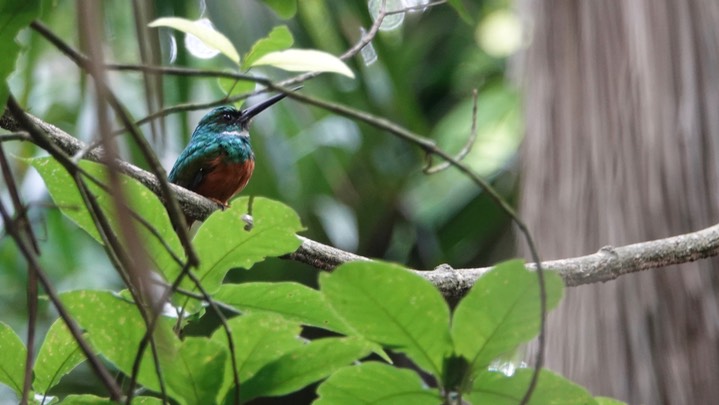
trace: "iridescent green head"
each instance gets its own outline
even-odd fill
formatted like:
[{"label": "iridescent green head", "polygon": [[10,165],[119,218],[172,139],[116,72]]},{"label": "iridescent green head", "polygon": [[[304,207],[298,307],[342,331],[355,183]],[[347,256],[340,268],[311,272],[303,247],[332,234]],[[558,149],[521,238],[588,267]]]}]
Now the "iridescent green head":
[{"label": "iridescent green head", "polygon": [[241,136],[249,136],[248,129],[252,118],[285,97],[285,94],[279,94],[244,110],[238,110],[230,106],[224,106],[216,108],[207,114],[201,119],[193,133],[192,137],[214,134],[234,135]]}]

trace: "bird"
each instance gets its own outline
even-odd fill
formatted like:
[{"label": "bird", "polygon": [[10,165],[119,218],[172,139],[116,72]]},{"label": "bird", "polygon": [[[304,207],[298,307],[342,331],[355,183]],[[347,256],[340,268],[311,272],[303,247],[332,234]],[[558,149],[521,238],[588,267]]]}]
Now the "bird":
[{"label": "bird", "polygon": [[247,109],[239,110],[230,106],[223,106],[213,109],[202,118],[193,132],[189,143],[176,160],[168,176],[169,182],[180,186],[197,193],[219,204],[223,209],[229,207],[229,201],[246,187],[251,177],[255,166],[255,157],[250,143],[249,126],[253,117],[284,98],[287,94],[281,93]]}]

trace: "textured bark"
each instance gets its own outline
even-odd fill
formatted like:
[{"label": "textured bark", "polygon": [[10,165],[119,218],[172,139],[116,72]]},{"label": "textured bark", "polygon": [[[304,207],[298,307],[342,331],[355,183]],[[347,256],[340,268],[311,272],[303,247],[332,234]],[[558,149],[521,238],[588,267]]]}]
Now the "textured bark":
[{"label": "textured bark", "polygon": [[[523,184],[521,213],[538,242],[543,259],[560,258],[589,253],[604,245],[621,245],[692,231],[719,222],[719,168],[716,161],[719,149],[719,3],[715,0],[519,0],[519,8],[532,30],[530,47],[518,61],[525,96],[526,138],[523,148]],[[691,263],[675,268],[625,276],[614,282],[570,289],[561,307],[550,316],[546,365],[587,387],[596,395],[609,395],[637,404],[713,404],[719,396],[719,305],[717,298],[716,260]]]}]

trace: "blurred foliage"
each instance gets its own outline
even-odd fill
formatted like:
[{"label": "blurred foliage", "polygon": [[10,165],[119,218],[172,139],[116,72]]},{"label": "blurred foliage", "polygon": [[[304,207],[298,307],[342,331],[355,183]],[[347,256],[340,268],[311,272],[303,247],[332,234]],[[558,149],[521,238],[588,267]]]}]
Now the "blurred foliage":
[{"label": "blurred foliage", "polygon": [[[378,129],[287,99],[256,118],[251,132],[258,164],[244,195],[264,196],[282,201],[296,210],[307,230],[302,235],[364,255],[397,261],[414,268],[431,268],[445,261],[456,267],[485,266],[512,252],[508,239],[508,219],[466,178],[452,169],[429,177],[422,173],[425,157],[419,149]],[[514,159],[521,133],[518,95],[507,79],[507,61],[491,57],[479,47],[475,34],[487,14],[508,7],[507,0],[464,2],[465,21],[448,4],[408,13],[396,30],[381,32],[372,43],[377,60],[367,65],[359,55],[347,62],[358,77],[354,80],[336,75],[323,75],[306,83],[302,92],[379,115],[435,140],[443,149],[456,154],[469,136],[473,87],[479,90],[478,139],[466,161],[510,199],[514,199]],[[207,17],[243,54],[278,25],[287,25],[295,40],[294,47],[316,49],[338,54],[351,47],[372,24],[366,3],[308,0],[287,2],[250,0],[242,1],[183,2],[155,0],[155,16]],[[19,36],[24,49],[10,82],[11,91],[30,112],[87,142],[95,129],[92,89],[84,75],[61,53],[29,29]],[[16,159],[14,170],[41,241],[42,261],[60,291],[72,288],[118,288],[120,283],[97,244],[53,208],[38,174]],[[23,336],[26,268],[10,238],[2,237],[0,247],[0,307],[6,321]],[[108,62],[139,63],[135,24],[129,2],[104,1],[105,54]],[[216,79],[165,76],[163,80],[164,106],[215,100],[224,94]],[[156,151],[168,170],[205,110],[165,116],[163,138],[154,140]],[[230,272],[232,280],[297,280],[314,286],[318,272],[301,264],[270,259],[247,272]],[[226,58],[199,59],[187,54],[182,34],[161,28],[162,65],[222,69],[233,66]],[[80,49],[75,2],[44,1],[41,20],[66,41]],[[111,71],[111,86],[136,120],[147,115],[142,74]],[[26,158],[42,154],[30,143],[7,143],[8,153]],[[146,168],[131,142],[121,136],[123,158]],[[279,80],[291,74],[271,68],[252,68],[251,73]],[[53,316],[41,307],[41,318],[48,320]],[[150,139],[149,125],[141,127]]]}]

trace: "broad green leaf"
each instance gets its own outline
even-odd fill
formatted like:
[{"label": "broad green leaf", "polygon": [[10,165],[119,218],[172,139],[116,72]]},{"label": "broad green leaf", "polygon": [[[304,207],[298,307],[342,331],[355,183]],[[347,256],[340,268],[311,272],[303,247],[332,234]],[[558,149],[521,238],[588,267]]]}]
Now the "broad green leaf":
[{"label": "broad green leaf", "polygon": [[[241,382],[248,380],[261,368],[280,357],[287,352],[303,345],[299,337],[301,329],[299,325],[272,314],[257,313],[240,316],[228,320],[228,325],[232,333],[232,338],[237,366],[238,376]],[[228,358],[225,368],[224,386],[220,391],[220,398],[224,397],[233,384],[232,363]],[[210,339],[228,348],[227,334],[223,328],[218,328]]]},{"label": "broad green leaf", "polygon": [[187,337],[181,344],[173,361],[164,368],[164,376],[168,389],[176,394],[175,398],[182,404],[199,405],[214,403],[209,399],[216,398],[223,383],[224,369],[229,360],[226,349],[220,344],[204,337]]},{"label": "broad green leaf", "polygon": [[[164,206],[153,192],[137,181],[121,174],[120,179],[127,204],[137,215],[144,219],[145,225],[137,220],[133,222],[149,257],[158,269],[162,263],[172,262],[172,255],[167,251],[166,246],[178,257],[183,257],[183,252],[178,238],[173,229]],[[28,160],[42,177],[54,202],[64,214],[100,243],[101,239],[90,214],[83,202],[75,182],[63,167],[54,158],[47,157]],[[110,221],[115,233],[119,236],[119,217],[116,212],[114,198],[88,179],[87,183],[90,192],[97,197],[97,202]],[[107,166],[88,161],[80,161],[80,167],[92,176],[107,185]]]},{"label": "broad green leaf", "polygon": [[4,384],[10,387],[18,396],[22,395],[25,365],[27,351],[22,341],[18,336],[7,324],[0,322],[0,383]]},{"label": "broad green leaf", "polygon": [[287,26],[284,25],[280,26],[274,27],[267,37],[260,39],[256,42],[255,42],[250,50],[245,56],[243,63],[243,70],[247,70],[259,58],[271,52],[283,50],[289,48],[294,43],[294,39]]},{"label": "broad green leaf", "polygon": [[[514,350],[520,343],[530,340],[539,332],[540,314],[539,290],[536,273],[527,271],[521,260],[513,260],[498,265],[479,279],[455,309],[453,317],[451,331],[456,353],[467,358],[475,371],[486,368],[497,356]],[[544,272],[547,297],[547,309],[553,308],[560,300],[564,285],[556,273]]]},{"label": "broad green leaf", "polygon": [[34,373],[35,377],[33,385],[35,391],[39,393],[47,393],[53,386],[57,385],[62,377],[68,373],[85,360],[84,354],[62,319],[57,319],[51,326],[47,333],[37,356],[34,366]]},{"label": "broad green leaf", "polygon": [[339,267],[331,274],[320,274],[321,290],[333,308],[360,334],[370,340],[407,354],[418,366],[440,377],[444,357],[451,351],[451,342],[448,329],[449,323],[449,310],[443,298],[431,283],[399,266],[376,262],[350,262]]},{"label": "broad green leaf", "polygon": [[[278,256],[295,251],[301,244],[295,233],[303,229],[296,213],[290,208],[279,202],[264,198],[254,198],[252,211],[255,226],[249,231],[244,229],[246,224],[241,217],[248,212],[248,197],[233,200],[231,208],[213,214],[201,225],[193,241],[200,260],[200,266],[195,272],[208,293],[212,294],[218,290],[227,272],[233,268],[248,268],[270,256]],[[174,274],[167,276],[170,280],[180,271],[176,267]],[[188,287],[195,290],[196,286]]]},{"label": "broad green leaf", "polygon": [[3,110],[7,100],[9,93],[6,81],[15,68],[16,61],[21,48],[15,40],[20,30],[26,27],[39,15],[40,9],[40,0],[26,0],[22,1],[12,0],[0,0],[0,55],[3,55],[0,59],[0,106]]},{"label": "broad green leaf", "polygon": [[[218,78],[218,84],[228,99],[229,98],[250,92],[255,89],[256,84],[251,81],[246,81],[227,78]],[[241,108],[246,100],[244,98],[234,103],[235,108]]]},{"label": "broad green leaf", "polygon": [[[108,398],[104,398],[89,394],[85,394],[81,395],[68,395],[64,400],[59,403],[62,405],[117,405],[117,403]],[[133,397],[132,402],[133,405],[160,405],[164,402],[159,398],[147,397]]]},{"label": "broad green leaf", "polygon": [[[511,377],[499,372],[486,371],[480,374],[475,380],[471,391],[466,397],[474,404],[515,405],[519,403],[524,396],[530,382],[533,369],[519,369]],[[547,370],[541,370],[537,384],[528,403],[530,405],[596,405],[596,401],[592,397],[584,388],[558,375]]]},{"label": "broad green leaf", "polygon": [[597,405],[627,405],[626,403],[612,398],[606,397],[594,397],[594,401],[595,400]]},{"label": "broad green leaf", "polygon": [[342,60],[331,54],[322,51],[302,49],[288,49],[282,51],[272,52],[264,55],[252,63],[251,66],[256,66],[267,65],[279,68],[287,71],[300,72],[329,72],[341,74],[354,79],[354,74],[346,64]]},{"label": "broad green leaf", "polygon": [[[110,292],[100,291],[80,290],[61,294],[61,300],[73,317],[86,332],[89,341],[94,348],[126,375],[130,375],[140,342],[144,335],[146,327],[141,315],[135,305],[119,298]],[[175,357],[180,343],[173,333],[169,320],[162,318],[156,324],[154,336],[162,368],[176,367]],[[138,375],[138,382],[152,390],[159,391],[159,385],[149,344],[144,353]],[[168,393],[178,398],[172,387],[168,387]]]},{"label": "broad green leaf", "polygon": [[325,338],[312,341],[296,349],[289,351],[279,358],[266,365],[247,381],[242,384],[240,391],[243,401],[262,396],[281,396],[298,390],[312,383],[327,377],[339,369],[371,353],[371,345],[362,339],[353,337],[345,338]]},{"label": "broad green leaf", "polygon": [[[85,207],[83,201],[74,181],[64,168],[54,158],[48,157],[40,158],[30,159],[29,163],[36,169],[43,179],[52,199],[64,214],[99,242],[103,241],[102,240],[96,228],[89,212]],[[99,175],[98,171],[93,171],[92,175]],[[101,173],[103,178],[105,178],[104,173]]]},{"label": "broad green leaf", "polygon": [[334,311],[327,302],[322,294],[318,291],[295,282],[255,282],[239,284],[223,284],[213,298],[219,301],[228,304],[242,311],[251,312],[273,313],[281,315],[285,319],[299,322],[305,325],[313,326],[348,335],[352,334],[348,326]]},{"label": "broad green leaf", "polygon": [[346,367],[336,372],[320,385],[317,391],[319,398],[312,403],[316,405],[331,405],[335,404],[354,405],[374,404],[379,405],[437,405],[442,403],[443,399],[436,389],[427,388],[419,375],[415,372],[407,369],[403,369],[376,362],[368,362],[355,366]]},{"label": "broad green leaf", "polygon": [[279,17],[283,19],[287,19],[291,18],[296,14],[297,10],[297,4],[296,0],[263,0],[263,2],[275,12]]},{"label": "broad green leaf", "polygon": [[176,17],[161,17],[148,24],[149,27],[167,27],[175,29],[194,36],[201,40],[204,44],[211,48],[216,49],[238,65],[240,64],[240,56],[230,41],[221,33],[209,27],[192,20]]}]

